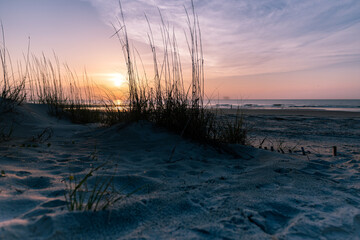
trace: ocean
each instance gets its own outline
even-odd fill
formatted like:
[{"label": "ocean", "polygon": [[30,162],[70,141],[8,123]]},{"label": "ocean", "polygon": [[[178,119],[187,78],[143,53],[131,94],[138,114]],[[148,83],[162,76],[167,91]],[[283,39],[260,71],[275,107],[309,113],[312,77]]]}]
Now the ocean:
[{"label": "ocean", "polygon": [[343,111],[360,112],[360,99],[304,99],[292,100],[288,99],[284,100],[274,99],[248,99],[244,100],[234,99],[223,99],[219,100],[211,100],[206,103],[206,106],[210,107],[225,108],[234,108],[257,109],[307,109],[318,110],[339,111]]}]

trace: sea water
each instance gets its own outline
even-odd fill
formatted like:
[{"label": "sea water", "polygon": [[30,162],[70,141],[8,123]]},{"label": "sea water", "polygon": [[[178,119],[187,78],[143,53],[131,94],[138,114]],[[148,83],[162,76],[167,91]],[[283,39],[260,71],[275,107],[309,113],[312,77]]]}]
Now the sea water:
[{"label": "sea water", "polygon": [[209,107],[228,108],[234,108],[257,109],[305,109],[318,110],[339,111],[343,111],[360,112],[360,99],[306,99],[292,100],[288,99],[284,100],[276,99],[241,99],[243,100],[235,99],[223,99],[219,100],[211,100],[204,104]]}]

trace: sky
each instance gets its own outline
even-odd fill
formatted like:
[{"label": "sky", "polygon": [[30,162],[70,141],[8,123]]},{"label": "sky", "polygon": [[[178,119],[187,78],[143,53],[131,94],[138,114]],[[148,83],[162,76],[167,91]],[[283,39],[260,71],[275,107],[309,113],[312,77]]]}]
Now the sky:
[{"label": "sky", "polygon": [[[193,0],[200,24],[204,51],[206,98],[258,99],[360,99],[360,0],[255,0]],[[125,75],[126,69],[120,45],[116,38],[111,38],[114,32],[112,24],[116,25],[120,10],[117,0],[0,0],[0,16],[5,32],[6,46],[10,52],[13,61],[20,60],[27,49],[30,36],[31,52],[37,55],[45,54],[51,57],[54,51],[60,59],[78,72],[86,71],[93,80],[115,88],[121,83],[114,81],[114,76]],[[160,21],[158,8],[168,23],[175,29],[184,68],[189,67],[189,59],[184,32],[187,28],[184,7],[190,8],[191,4],[190,0],[121,0],[129,35],[132,42],[140,52],[146,69],[152,69],[147,35],[148,29],[144,14],[147,15],[154,31],[156,44],[161,45],[161,37],[157,31]]]}]

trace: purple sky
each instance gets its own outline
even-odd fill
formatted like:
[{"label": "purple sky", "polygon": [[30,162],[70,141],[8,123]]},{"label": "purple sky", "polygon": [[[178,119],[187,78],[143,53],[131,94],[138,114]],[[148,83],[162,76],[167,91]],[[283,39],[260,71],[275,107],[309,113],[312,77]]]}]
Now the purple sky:
[{"label": "purple sky", "polygon": [[[205,54],[206,88],[207,96],[212,98],[227,96],[233,98],[251,99],[258,98],[294,99],[307,98],[360,98],[360,0],[316,0],[256,0],[194,0],[201,27]],[[61,60],[80,72],[85,68],[93,79],[106,84],[111,84],[110,76],[115,73],[126,74],[120,46],[115,38],[109,38],[114,31],[110,24],[115,22],[119,13],[118,0],[0,0],[0,17],[5,29],[6,45],[12,56],[13,61],[20,59],[27,48],[28,37],[31,36],[31,51],[38,56],[43,52],[50,57],[54,50]],[[146,67],[151,68],[151,62],[147,62],[149,51],[147,44],[147,27],[143,13],[147,14],[153,26],[157,26],[160,22],[157,7],[161,10],[167,20],[178,29],[177,35],[184,64],[189,59],[183,32],[186,27],[185,15],[183,6],[190,7],[190,1],[168,0],[123,0],[122,3],[130,36],[143,56]],[[160,39],[156,38],[157,43],[161,44]]]}]

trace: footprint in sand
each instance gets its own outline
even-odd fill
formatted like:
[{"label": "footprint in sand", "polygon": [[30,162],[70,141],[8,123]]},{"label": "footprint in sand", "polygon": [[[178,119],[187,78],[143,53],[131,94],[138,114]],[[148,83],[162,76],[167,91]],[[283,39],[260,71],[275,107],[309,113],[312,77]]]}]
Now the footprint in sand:
[{"label": "footprint in sand", "polygon": [[0,205],[5,207],[2,207],[1,212],[0,220],[3,221],[17,217],[36,207],[39,203],[39,201],[32,200],[28,199],[24,198],[26,199],[16,199],[2,200],[0,201]]},{"label": "footprint in sand", "polygon": [[266,233],[270,234],[274,234],[287,226],[289,221],[299,212],[299,210],[285,204],[277,203],[269,203],[266,205],[270,206],[270,209],[260,212],[252,216],[248,216],[249,221],[256,225]]},{"label": "footprint in sand", "polygon": [[30,172],[24,171],[19,171],[14,174],[19,177],[24,177],[29,176],[33,173]]},{"label": "footprint in sand", "polygon": [[54,164],[57,162],[53,160],[46,160],[44,161],[43,162],[43,163],[50,164]]},{"label": "footprint in sand", "polygon": [[274,171],[280,174],[286,174],[291,172],[293,170],[290,168],[278,168],[274,169]]},{"label": "footprint in sand", "polygon": [[39,168],[39,170],[49,171],[52,170],[56,170],[62,168],[62,166],[54,165],[50,166],[44,167],[43,168]]},{"label": "footprint in sand", "polygon": [[34,236],[41,236],[47,239],[51,239],[51,237],[53,234],[54,229],[54,225],[52,217],[45,215],[42,217],[37,221],[28,227],[29,228],[29,232],[33,233]]},{"label": "footprint in sand", "polygon": [[26,186],[31,189],[42,189],[47,188],[51,186],[52,186],[51,179],[48,177],[44,177],[40,176],[42,177],[26,177],[28,178],[18,180],[19,183]]},{"label": "footprint in sand", "polygon": [[62,189],[60,190],[58,190],[50,192],[45,196],[52,198],[53,197],[65,196],[64,195],[66,191]]},{"label": "footprint in sand", "polygon": [[276,183],[271,183],[267,184],[260,184],[256,185],[257,190],[258,189],[267,190],[274,190],[279,189],[280,185]]},{"label": "footprint in sand", "polygon": [[54,211],[50,209],[36,209],[27,213],[22,217],[23,219],[32,218],[40,216],[51,213],[55,212]]},{"label": "footprint in sand", "polygon": [[354,216],[353,223],[355,231],[358,235],[359,237],[360,235],[360,214],[358,214]]},{"label": "footprint in sand", "polygon": [[[325,237],[327,239],[350,239],[349,237],[349,233],[346,229],[345,231],[345,227],[329,226],[322,231],[321,235]],[[344,237],[344,236],[348,236],[345,238]]]},{"label": "footprint in sand", "polygon": [[57,200],[52,200],[44,203],[40,205],[43,207],[46,208],[55,208],[57,207],[66,205],[66,202],[62,200],[56,199]]},{"label": "footprint in sand", "polygon": [[71,160],[72,159],[72,155],[68,154],[58,154],[60,155],[55,155],[55,161],[58,162],[67,162]]}]

